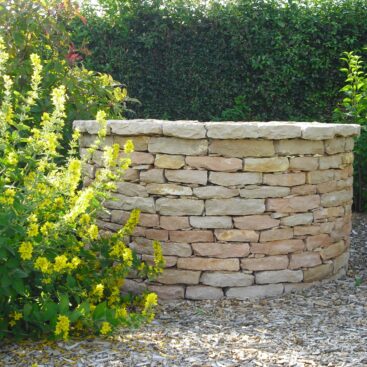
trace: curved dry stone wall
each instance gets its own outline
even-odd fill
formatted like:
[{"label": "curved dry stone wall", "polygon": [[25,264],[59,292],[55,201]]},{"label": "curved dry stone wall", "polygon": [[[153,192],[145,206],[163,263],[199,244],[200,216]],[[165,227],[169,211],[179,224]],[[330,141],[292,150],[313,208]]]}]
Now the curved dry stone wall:
[{"label": "curved dry stone wall", "polygon": [[[359,126],[310,123],[269,122],[265,123],[233,122],[216,122],[132,120],[128,121],[109,121],[105,144],[118,143],[122,145],[131,138],[136,148],[132,156],[132,166],[126,174],[125,182],[119,183],[115,201],[110,201],[106,205],[110,212],[101,218],[100,227],[105,230],[115,230],[123,224],[133,208],[141,209],[141,222],[131,239],[130,246],[148,262],[152,262],[152,240],[161,241],[167,268],[154,284],[132,279],[126,281],[125,290],[138,291],[148,287],[166,299],[186,298],[193,299],[247,298],[278,295],[291,290],[308,286],[324,279],[337,277],[345,273],[348,261],[349,236],[351,228],[353,137],[359,134]],[[77,121],[73,124],[81,131],[81,153],[94,141],[98,127],[96,121]],[[102,162],[102,151],[96,151],[92,161],[85,167],[86,183],[93,178]]]}]

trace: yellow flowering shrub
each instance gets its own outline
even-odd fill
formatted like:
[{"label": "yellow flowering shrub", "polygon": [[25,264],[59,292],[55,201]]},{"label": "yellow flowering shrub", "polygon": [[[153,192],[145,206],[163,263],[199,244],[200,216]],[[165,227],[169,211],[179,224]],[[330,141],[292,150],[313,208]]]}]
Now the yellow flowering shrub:
[{"label": "yellow flowering shrub", "polygon": [[[117,233],[100,235],[96,223],[97,213],[103,210],[103,202],[110,198],[111,191],[115,189],[115,181],[120,180],[130,161],[126,154],[120,159],[118,146],[106,148],[104,154],[105,168],[100,170],[96,180],[85,189],[81,184],[81,172],[84,162],[78,158],[78,132],[74,133],[66,160],[59,154],[65,115],[66,88],[60,85],[51,92],[52,112],[44,112],[40,121],[35,121],[31,111],[41,108],[37,105],[42,79],[42,62],[36,54],[31,56],[33,72],[29,91],[24,95],[14,91],[12,78],[6,74],[8,55],[0,38],[0,337],[47,336],[51,338],[67,339],[70,335],[95,334],[108,335],[118,326],[138,326],[141,322],[150,321],[157,301],[156,294],[147,294],[136,297],[121,295],[120,290],[126,276],[133,270],[151,279],[162,271],[164,261],[159,243],[154,243],[155,265],[151,266],[141,262],[126,242],[139,220],[139,211],[134,211],[126,224]],[[100,141],[106,134],[105,113],[101,112],[96,115],[101,127],[97,140],[89,153],[102,146]],[[131,153],[133,149],[132,142],[127,142],[124,153]]]}]

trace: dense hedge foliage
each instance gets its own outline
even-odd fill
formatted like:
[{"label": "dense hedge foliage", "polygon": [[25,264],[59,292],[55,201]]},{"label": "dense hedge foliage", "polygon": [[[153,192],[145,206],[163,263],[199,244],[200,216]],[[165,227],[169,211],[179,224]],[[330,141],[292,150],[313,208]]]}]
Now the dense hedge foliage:
[{"label": "dense hedge foliage", "polygon": [[87,60],[87,66],[100,71],[111,73],[114,78],[124,81],[128,86],[130,94],[139,99],[143,104],[138,113],[142,117],[182,119],[212,119],[234,105],[234,99],[239,96],[235,110],[227,113],[226,118],[236,118],[260,120],[312,120],[329,121],[343,85],[343,76],[339,71],[342,51],[359,50],[367,44],[367,2],[363,0],[287,0],[246,0],[228,1],[226,5],[214,4],[207,6],[198,5],[199,1],[159,0],[100,0],[105,13],[85,9],[83,14],[88,18],[87,26],[74,27],[74,38],[77,44],[86,39],[93,56]]}]

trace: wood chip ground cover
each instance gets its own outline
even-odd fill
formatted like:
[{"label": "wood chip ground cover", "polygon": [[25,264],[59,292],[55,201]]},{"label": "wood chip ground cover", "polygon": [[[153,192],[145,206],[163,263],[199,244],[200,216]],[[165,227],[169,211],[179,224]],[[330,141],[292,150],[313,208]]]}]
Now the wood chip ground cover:
[{"label": "wood chip ground cover", "polygon": [[[121,329],[112,339],[73,340],[66,342],[4,342],[0,347],[0,366],[13,367],[90,366],[99,367],[135,366],[187,366],[196,367],[273,366],[367,366],[367,215],[354,215],[350,269],[345,279],[331,282],[297,293],[290,294],[275,298],[255,301],[219,301],[195,302],[183,301],[160,305],[155,321],[149,326],[138,330]],[[362,280],[362,285],[356,286],[356,278]]]}]

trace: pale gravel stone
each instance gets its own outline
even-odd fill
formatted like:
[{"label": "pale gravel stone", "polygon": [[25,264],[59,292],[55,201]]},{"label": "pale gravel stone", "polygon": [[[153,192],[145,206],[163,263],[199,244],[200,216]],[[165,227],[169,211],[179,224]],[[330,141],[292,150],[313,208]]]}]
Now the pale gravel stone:
[{"label": "pale gravel stone", "polygon": [[240,272],[232,273],[234,272],[203,272],[200,279],[200,283],[211,286],[216,287],[234,287],[249,286],[254,284],[254,275],[247,274]]},{"label": "pale gravel stone", "polygon": [[244,198],[273,198],[282,197],[286,196],[290,194],[290,188],[288,187],[265,186],[264,186],[254,186],[256,187],[241,189],[240,192],[240,196]]},{"label": "pale gravel stone", "polygon": [[207,140],[182,139],[178,138],[160,137],[152,137],[149,142],[148,148],[149,152],[154,153],[163,153],[177,155],[177,154],[190,155],[206,155],[208,150],[208,144]]},{"label": "pale gravel stone", "polygon": [[314,217],[312,213],[304,213],[300,214],[297,214],[282,218],[281,221],[281,225],[288,226],[292,227],[300,225],[305,225],[310,224],[314,221],[313,220]]},{"label": "pale gravel stone", "polygon": [[224,294],[222,289],[208,286],[203,286],[199,285],[197,286],[188,286],[186,289],[185,297],[188,299],[195,300],[204,300],[202,299],[209,300],[207,299],[213,300],[217,300],[223,298]]},{"label": "pale gravel stone", "polygon": [[262,182],[262,174],[257,172],[239,173],[215,172],[209,172],[209,182],[217,185],[226,186],[238,186],[242,187],[246,185],[258,184]]},{"label": "pale gravel stone", "polygon": [[167,183],[163,184],[157,184],[151,183],[153,184],[148,184],[145,188],[146,192],[150,194],[157,195],[170,195],[183,196],[187,196],[192,195],[192,190],[190,187],[182,186],[180,185]]},{"label": "pale gravel stone", "polygon": [[232,228],[233,226],[232,222],[232,218],[229,216],[191,216],[189,219],[191,226],[195,228]]},{"label": "pale gravel stone", "polygon": [[159,168],[178,169],[182,168],[185,164],[185,159],[183,155],[175,155],[161,154],[157,154],[155,158],[155,163],[154,161],[155,166]]},{"label": "pale gravel stone", "polygon": [[264,200],[260,199],[247,199],[234,198],[230,199],[211,199],[205,201],[205,209],[206,215],[240,215],[261,214],[265,212],[265,207]]},{"label": "pale gravel stone", "polygon": [[118,135],[130,136],[131,135],[160,135],[162,132],[162,121],[158,120],[150,119],[137,119],[133,120],[111,120],[107,121],[107,125],[111,130],[112,133]]},{"label": "pale gravel stone", "polygon": [[256,284],[263,284],[284,283],[297,283],[303,281],[303,272],[300,270],[292,270],[284,269],[286,270],[263,271],[255,273],[255,280]]},{"label": "pale gravel stone", "polygon": [[243,300],[266,297],[277,296],[281,295],[283,293],[284,287],[282,284],[273,284],[269,285],[261,285],[246,287],[237,287],[229,288],[226,292],[226,298],[233,298]]},{"label": "pale gravel stone", "polygon": [[178,199],[160,198],[156,200],[156,211],[162,215],[182,216],[187,215],[201,215],[204,210],[204,203],[202,200],[184,199]]},{"label": "pale gravel stone", "polygon": [[244,171],[261,172],[277,172],[286,171],[289,167],[289,162],[288,158],[284,157],[273,157],[269,158],[244,158]]},{"label": "pale gravel stone", "polygon": [[180,138],[195,139],[201,139],[206,137],[206,132],[205,125],[196,121],[163,121],[162,125],[163,129],[163,135],[167,136],[171,136]]},{"label": "pale gravel stone", "polygon": [[218,198],[222,199],[231,198],[239,195],[239,189],[236,189],[219,186],[203,186],[205,187],[201,187],[193,188],[193,191],[194,195],[201,199],[207,199]]},{"label": "pale gravel stone", "polygon": [[167,179],[169,181],[181,183],[206,185],[208,180],[208,175],[207,171],[189,170],[167,170],[166,168],[165,172],[165,176]]}]

